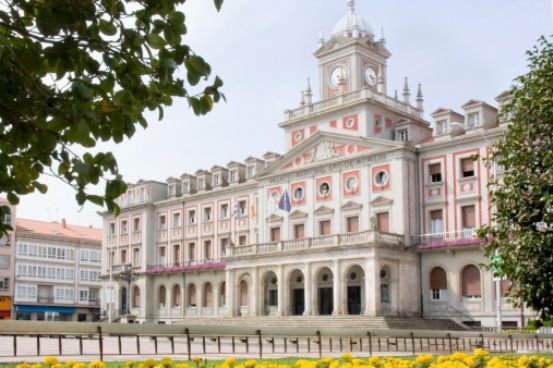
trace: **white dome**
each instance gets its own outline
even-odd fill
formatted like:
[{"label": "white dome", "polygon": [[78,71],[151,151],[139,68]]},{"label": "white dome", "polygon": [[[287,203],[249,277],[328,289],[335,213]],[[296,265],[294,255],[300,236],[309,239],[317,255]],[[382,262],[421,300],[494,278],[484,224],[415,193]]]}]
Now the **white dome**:
[{"label": "white dome", "polygon": [[351,37],[355,37],[370,36],[374,37],[374,33],[372,29],[369,24],[356,13],[355,8],[355,4],[354,0],[347,0],[348,14],[340,19],[334,27],[332,34],[334,36]]}]

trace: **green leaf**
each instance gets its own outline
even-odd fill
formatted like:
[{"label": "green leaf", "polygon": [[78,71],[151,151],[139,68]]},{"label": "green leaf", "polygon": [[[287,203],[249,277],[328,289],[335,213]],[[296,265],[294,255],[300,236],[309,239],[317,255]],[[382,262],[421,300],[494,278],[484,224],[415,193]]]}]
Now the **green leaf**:
[{"label": "green leaf", "polygon": [[147,37],[146,39],[148,43],[152,48],[156,49],[160,49],[164,47],[166,43],[164,39],[162,37],[155,33],[150,33]]},{"label": "green leaf", "polygon": [[215,8],[216,6],[217,11],[220,11],[221,8],[223,3],[223,0],[214,0]]},{"label": "green leaf", "polygon": [[117,32],[117,27],[111,23],[103,19],[100,19],[99,24],[99,28],[101,32],[109,36],[112,36],[116,34]]}]

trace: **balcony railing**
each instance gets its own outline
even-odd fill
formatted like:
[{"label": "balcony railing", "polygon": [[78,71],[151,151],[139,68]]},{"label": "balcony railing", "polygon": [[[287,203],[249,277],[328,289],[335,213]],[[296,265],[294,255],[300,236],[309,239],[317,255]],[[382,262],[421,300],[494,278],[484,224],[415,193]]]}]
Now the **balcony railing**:
[{"label": "balcony railing", "polygon": [[381,233],[377,231],[365,231],[361,232],[338,234],[316,237],[290,240],[277,242],[239,246],[227,248],[225,257],[235,257],[264,254],[268,254],[313,249],[337,247],[357,245],[367,245],[379,243],[383,243],[387,245],[396,246],[403,244],[403,238],[401,235],[386,233]]},{"label": "balcony railing", "polygon": [[420,235],[413,240],[413,244],[423,249],[450,247],[458,247],[482,244],[483,240],[477,237],[476,233],[476,229],[472,228],[454,232],[438,233],[426,234]]},{"label": "balcony railing", "polygon": [[226,265],[225,263],[217,259],[207,259],[205,260],[194,260],[186,261],[181,264],[168,265],[167,263],[150,264],[147,265],[146,274],[172,273],[189,271],[212,270],[220,269],[224,269]]}]

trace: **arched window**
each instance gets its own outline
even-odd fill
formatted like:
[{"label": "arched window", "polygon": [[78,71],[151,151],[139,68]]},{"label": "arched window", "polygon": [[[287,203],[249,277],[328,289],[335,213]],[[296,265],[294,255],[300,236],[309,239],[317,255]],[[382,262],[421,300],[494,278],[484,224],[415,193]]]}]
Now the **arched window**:
[{"label": "arched window", "polygon": [[165,307],[166,303],[166,289],[164,285],[161,285],[159,288],[159,306],[161,307]]},{"label": "arched window", "polygon": [[391,302],[390,291],[390,273],[389,268],[385,266],[385,267],[381,268],[379,276],[380,276],[380,289],[381,303],[384,304],[390,304]]},{"label": "arched window", "polygon": [[440,267],[436,267],[431,270],[430,276],[430,282],[431,300],[437,300],[435,301],[443,300],[447,300],[447,277],[446,273],[444,269]]},{"label": "arched window", "polygon": [[222,307],[226,305],[226,282],[224,281],[220,284],[219,297],[219,306]]},{"label": "arched window", "polygon": [[135,285],[133,289],[133,305],[132,303],[133,308],[139,308],[140,306],[140,289],[139,287]]},{"label": "arched window", "polygon": [[196,288],[194,284],[190,284],[188,288],[188,306],[191,307],[196,307],[197,302],[196,297]]},{"label": "arched window", "polygon": [[243,279],[240,283],[240,306],[248,306],[248,285],[246,281],[244,280]]},{"label": "arched window", "polygon": [[477,266],[472,265],[468,265],[463,269],[462,274],[462,296],[466,298],[473,299],[477,299],[481,298],[481,287],[480,272]]},{"label": "arched window", "polygon": [[181,304],[181,290],[180,285],[174,285],[173,290],[173,306],[175,307],[179,307]]},{"label": "arched window", "polygon": [[204,286],[204,295],[203,306],[206,307],[213,307],[213,295],[211,283],[206,283]]}]

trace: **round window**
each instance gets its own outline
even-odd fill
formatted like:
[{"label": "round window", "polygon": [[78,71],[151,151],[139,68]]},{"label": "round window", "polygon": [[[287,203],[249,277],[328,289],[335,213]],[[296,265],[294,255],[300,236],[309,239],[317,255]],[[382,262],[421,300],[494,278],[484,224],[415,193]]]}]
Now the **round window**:
[{"label": "round window", "polygon": [[352,128],[353,128],[355,124],[355,120],[353,118],[349,118],[346,122],[346,127],[351,129]]},{"label": "round window", "polygon": [[375,176],[374,180],[377,185],[384,186],[388,181],[388,173],[385,171],[379,171]]},{"label": "round window", "polygon": [[325,182],[324,182],[320,184],[319,189],[319,194],[326,197],[330,192],[330,187],[329,183]]},{"label": "round window", "polygon": [[294,199],[297,201],[301,201],[303,199],[304,195],[304,189],[301,187],[299,187],[295,189],[294,194]]},{"label": "round window", "polygon": [[328,281],[328,276],[327,274],[323,274],[321,278],[323,282],[324,280],[325,282]]},{"label": "round window", "polygon": [[302,136],[301,132],[296,132],[294,135],[294,140],[295,142],[299,142],[302,138]]},{"label": "round window", "polygon": [[378,118],[380,119],[376,119],[375,122],[375,126],[377,127],[381,127],[382,125],[382,119]]},{"label": "round window", "polygon": [[358,182],[357,177],[353,176],[352,176],[348,178],[346,182],[346,187],[349,192],[353,192],[357,189],[358,185]]},{"label": "round window", "polygon": [[356,272],[351,272],[350,277],[351,280],[355,280],[357,277],[357,276]]}]

